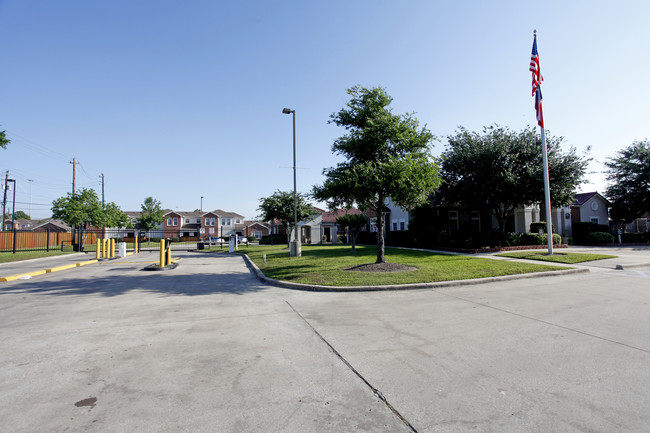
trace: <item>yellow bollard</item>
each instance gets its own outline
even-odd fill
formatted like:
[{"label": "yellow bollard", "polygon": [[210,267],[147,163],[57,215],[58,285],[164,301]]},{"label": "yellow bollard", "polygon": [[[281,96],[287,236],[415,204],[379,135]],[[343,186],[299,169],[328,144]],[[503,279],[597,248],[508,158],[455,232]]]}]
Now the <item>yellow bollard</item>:
[{"label": "yellow bollard", "polygon": [[102,257],[104,258],[108,258],[107,253],[107,239],[103,238],[102,241]]},{"label": "yellow bollard", "polygon": [[171,265],[171,244],[170,247],[167,252],[167,264],[170,265]]},{"label": "yellow bollard", "polygon": [[165,241],[166,240],[162,239],[160,241],[160,266],[162,269],[165,265]]},{"label": "yellow bollard", "polygon": [[101,257],[101,241],[102,240],[98,239],[96,241],[96,259],[100,259]]},{"label": "yellow bollard", "polygon": [[115,240],[116,239],[112,238],[110,240],[110,258],[114,258],[115,256]]},{"label": "yellow bollard", "polygon": [[137,254],[139,252],[138,249],[138,235],[136,232],[134,240],[134,254]]}]

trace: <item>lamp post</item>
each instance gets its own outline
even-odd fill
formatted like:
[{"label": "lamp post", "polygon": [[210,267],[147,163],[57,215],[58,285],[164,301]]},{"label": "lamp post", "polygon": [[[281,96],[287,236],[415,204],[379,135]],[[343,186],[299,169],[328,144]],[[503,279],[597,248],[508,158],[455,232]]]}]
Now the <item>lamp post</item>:
[{"label": "lamp post", "polygon": [[204,196],[201,196],[200,212],[202,213],[202,204]]},{"label": "lamp post", "polygon": [[12,182],[13,184],[13,194],[12,215],[12,227],[13,235],[12,246],[13,254],[17,253],[16,252],[16,237],[15,216],[15,206],[16,180],[14,179],[7,179],[6,178],[5,183]]},{"label": "lamp post", "polygon": [[294,199],[294,224],[295,232],[294,239],[290,245],[290,257],[297,257],[301,256],[301,246],[298,227],[297,208],[296,176],[296,135],[295,110],[294,110],[285,107],[282,111],[283,114],[293,114],[293,177],[294,189],[293,193]]}]

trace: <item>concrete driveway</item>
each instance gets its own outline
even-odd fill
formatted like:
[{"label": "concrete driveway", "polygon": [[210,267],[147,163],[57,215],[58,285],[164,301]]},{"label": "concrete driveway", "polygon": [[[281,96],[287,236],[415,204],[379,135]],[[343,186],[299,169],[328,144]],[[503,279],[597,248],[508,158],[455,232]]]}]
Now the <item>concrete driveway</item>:
[{"label": "concrete driveway", "polygon": [[187,253],[176,270],[144,273],[146,254],[21,281],[0,283],[0,432],[56,431],[123,432],[468,432],[650,432],[650,266],[616,271],[609,267],[594,267],[590,273],[438,289],[360,293],[313,293],[276,288],[257,282],[238,256]]}]

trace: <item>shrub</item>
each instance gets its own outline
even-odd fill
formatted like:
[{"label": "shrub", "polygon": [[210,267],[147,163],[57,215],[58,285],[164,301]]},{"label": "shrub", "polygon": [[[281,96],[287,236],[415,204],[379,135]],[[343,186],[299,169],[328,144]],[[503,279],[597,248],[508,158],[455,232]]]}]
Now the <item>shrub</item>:
[{"label": "shrub", "polygon": [[646,232],[647,233],[623,233],[621,236],[621,241],[624,243],[648,243],[650,240],[650,233]]},{"label": "shrub", "polygon": [[585,237],[585,243],[590,244],[599,244],[614,243],[614,237],[611,233],[605,232],[590,232]]},{"label": "shrub", "polygon": [[547,232],[547,225],[545,221],[541,221],[539,222],[534,222],[530,224],[530,232],[535,234],[539,234],[540,232],[545,233]]},{"label": "shrub", "polygon": [[[552,236],[554,246],[555,245],[560,245],[562,240],[561,236],[558,234],[553,234],[553,238]],[[547,245],[548,241],[548,237],[547,234],[543,234],[545,235],[538,235],[540,239],[540,245]]]},{"label": "shrub", "polygon": [[287,236],[282,234],[276,234],[272,235],[264,236],[260,239],[259,244],[262,245],[268,245],[273,244],[277,245],[286,244],[287,240]]},{"label": "shrub", "polygon": [[595,232],[609,232],[609,225],[601,225],[590,222],[575,222],[572,226],[573,236],[576,243],[580,244],[585,243],[589,243],[587,240],[587,234]]},{"label": "shrub", "polygon": [[[531,245],[542,245],[546,242],[546,238],[542,239],[542,237],[536,233],[523,233],[520,237],[520,245],[528,246]],[[547,235],[542,235],[545,236]]]}]

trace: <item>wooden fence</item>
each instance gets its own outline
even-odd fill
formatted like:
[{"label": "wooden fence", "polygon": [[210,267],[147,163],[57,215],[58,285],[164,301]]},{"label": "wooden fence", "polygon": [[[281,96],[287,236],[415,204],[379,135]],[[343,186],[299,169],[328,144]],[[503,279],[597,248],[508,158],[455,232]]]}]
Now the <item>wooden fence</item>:
[{"label": "wooden fence", "polygon": [[[61,249],[65,246],[71,246],[72,242],[72,233],[68,232],[26,231],[16,231],[15,236],[15,251]],[[4,231],[0,233],[0,251],[14,251],[14,231]],[[94,232],[84,232],[82,239],[84,244],[95,244],[97,237]],[[75,240],[79,238],[77,233]]]}]

